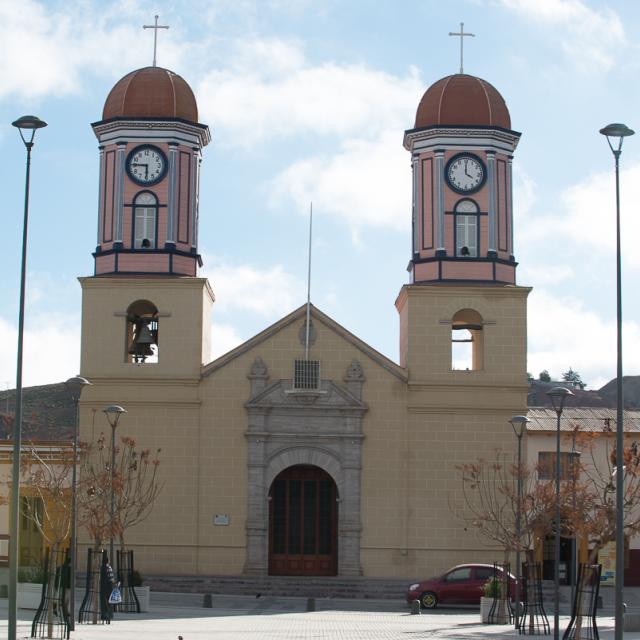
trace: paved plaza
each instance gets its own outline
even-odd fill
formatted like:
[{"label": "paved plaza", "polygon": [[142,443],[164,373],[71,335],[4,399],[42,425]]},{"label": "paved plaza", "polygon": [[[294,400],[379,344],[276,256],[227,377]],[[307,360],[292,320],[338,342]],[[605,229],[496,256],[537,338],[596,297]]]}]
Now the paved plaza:
[{"label": "paved plaza", "polygon": [[[471,639],[475,638],[504,639],[518,637],[512,626],[480,624],[478,610],[473,608],[441,609],[419,615],[411,615],[403,603],[388,601],[317,600],[316,611],[306,612],[307,600],[302,598],[235,596],[213,596],[210,609],[196,606],[202,596],[153,593],[150,612],[142,614],[119,614],[110,625],[78,625],[71,637],[77,640],[177,640],[179,635],[185,640],[259,640],[325,640],[420,640],[426,638]],[[601,640],[610,640],[614,635],[612,612],[606,610],[598,619]],[[19,610],[18,638],[29,638],[33,611]],[[6,637],[7,599],[0,601],[0,637]],[[640,632],[626,632],[627,640],[640,640]],[[566,627],[570,618],[561,616],[561,633]]]}]

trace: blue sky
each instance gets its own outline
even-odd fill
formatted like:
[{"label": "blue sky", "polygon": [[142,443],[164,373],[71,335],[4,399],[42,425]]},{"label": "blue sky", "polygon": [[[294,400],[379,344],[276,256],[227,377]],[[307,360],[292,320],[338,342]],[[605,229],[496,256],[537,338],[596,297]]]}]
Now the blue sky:
[{"label": "blue sky", "polygon": [[[79,358],[80,290],[76,277],[92,274],[97,222],[98,150],[90,123],[99,120],[108,91],[127,71],[151,64],[153,36],[140,28],[157,14],[170,29],[159,33],[158,64],[181,74],[195,90],[202,121],[210,126],[214,139],[204,153],[201,193],[200,247],[214,292],[213,356],[220,355],[306,301],[308,202],[314,202],[312,301],[348,329],[397,362],[398,324],[394,301],[407,276],[410,242],[410,157],[402,146],[403,131],[412,127],[418,102],[429,84],[459,69],[459,41],[446,35],[461,23],[477,37],[465,39],[465,72],[487,79],[502,93],[510,110],[513,128],[523,134],[514,158],[517,283],[535,287],[529,299],[529,371],[536,375],[546,367],[555,378],[572,366],[593,389],[615,376],[615,209],[612,155],[598,129],[613,121],[639,130],[638,99],[640,3],[587,0],[320,0],[198,0],[145,3],[144,11],[134,2],[0,0],[0,215],[3,249],[0,253],[0,388],[15,385],[15,357],[25,152],[12,120],[32,112],[50,124],[38,134],[33,154],[29,242],[24,381],[27,385],[60,381],[78,372]],[[633,242],[640,236],[640,135],[626,139],[621,162],[625,373],[640,374],[640,255]]]}]

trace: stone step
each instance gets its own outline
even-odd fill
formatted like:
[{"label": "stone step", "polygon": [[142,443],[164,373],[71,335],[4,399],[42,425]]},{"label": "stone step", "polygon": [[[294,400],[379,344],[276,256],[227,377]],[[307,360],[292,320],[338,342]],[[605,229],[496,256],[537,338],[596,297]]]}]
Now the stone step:
[{"label": "stone step", "polygon": [[149,576],[145,580],[145,585],[150,586],[152,591],[183,593],[240,595],[252,595],[330,598],[393,599],[404,599],[407,587],[414,580],[408,579],[321,577],[281,576]]}]

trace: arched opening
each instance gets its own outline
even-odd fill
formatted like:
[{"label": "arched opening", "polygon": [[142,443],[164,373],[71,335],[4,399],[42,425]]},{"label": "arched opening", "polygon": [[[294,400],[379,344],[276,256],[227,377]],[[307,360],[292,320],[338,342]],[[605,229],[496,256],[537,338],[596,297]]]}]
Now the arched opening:
[{"label": "arched opening", "polygon": [[158,332],[159,334],[158,310],[151,302],[144,300],[138,300],[130,305],[127,310],[126,321],[125,361],[138,364],[149,363],[157,363],[159,359]]},{"label": "arched opening", "polygon": [[457,203],[454,210],[455,220],[455,249],[457,257],[478,257],[478,232],[479,228],[478,219],[478,207],[475,202],[469,199],[463,199]]},{"label": "arched opening", "polygon": [[330,475],[318,467],[310,465],[297,465],[285,469],[274,480],[269,491],[269,575],[337,575],[337,526],[338,518],[337,487]]},{"label": "arched opening", "polygon": [[138,194],[134,201],[134,241],[133,245],[135,249],[156,249],[156,236],[158,203],[155,195],[150,192],[146,191]]},{"label": "arched opening", "polygon": [[471,309],[462,309],[455,314],[452,321],[451,352],[452,370],[479,370],[483,368],[483,320],[479,313]]}]

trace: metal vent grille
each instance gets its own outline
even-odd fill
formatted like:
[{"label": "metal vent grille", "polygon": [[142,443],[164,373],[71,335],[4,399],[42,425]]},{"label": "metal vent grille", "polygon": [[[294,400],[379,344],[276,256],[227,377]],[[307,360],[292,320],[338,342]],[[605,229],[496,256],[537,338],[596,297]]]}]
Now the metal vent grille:
[{"label": "metal vent grille", "polygon": [[296,359],[294,362],[294,367],[293,388],[297,390],[304,390],[319,389],[320,385],[320,362],[317,360],[312,360]]}]

